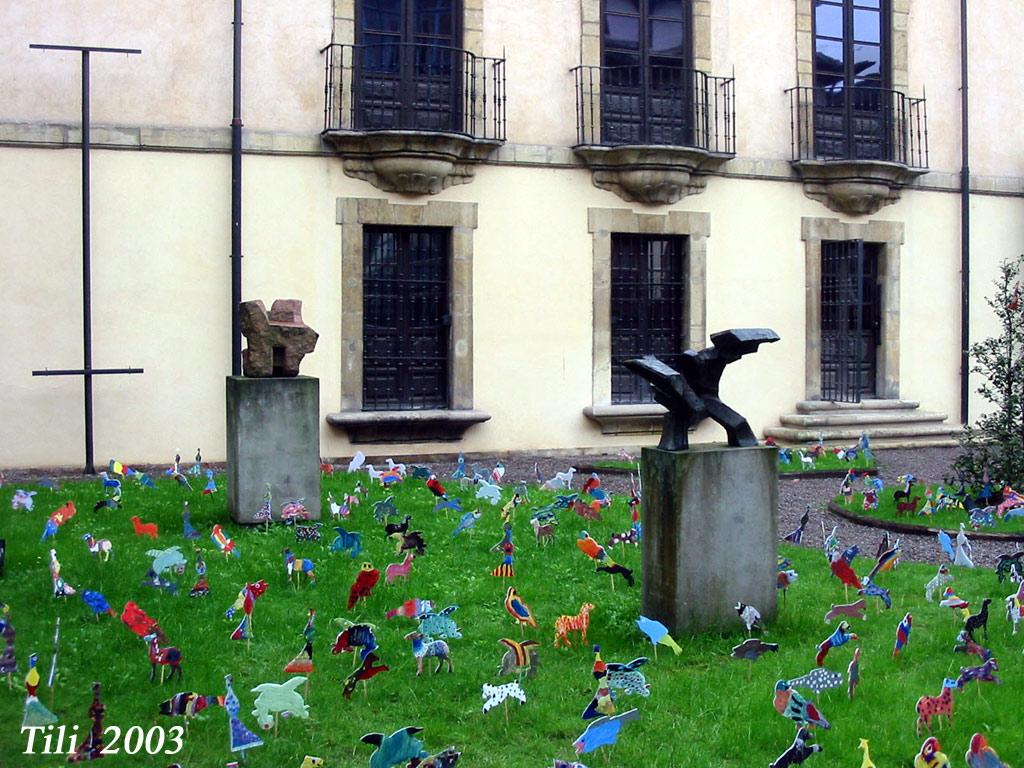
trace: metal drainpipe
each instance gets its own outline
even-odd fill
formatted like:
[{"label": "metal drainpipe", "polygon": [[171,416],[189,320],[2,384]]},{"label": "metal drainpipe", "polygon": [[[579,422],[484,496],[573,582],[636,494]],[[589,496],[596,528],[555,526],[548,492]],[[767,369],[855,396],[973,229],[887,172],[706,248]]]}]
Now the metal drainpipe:
[{"label": "metal drainpipe", "polygon": [[242,123],[240,111],[241,95],[241,0],[234,0],[233,41],[233,112],[231,124],[232,153],[231,158],[231,203],[232,229],[231,274],[231,335],[232,375],[240,376],[242,372],[241,359],[241,334],[239,316],[239,305],[241,301],[241,255],[241,197]]},{"label": "metal drainpipe", "polygon": [[969,382],[970,364],[969,357],[970,335],[970,191],[969,148],[968,57],[967,16],[967,0],[960,1],[961,93],[961,130],[962,152],[961,186],[961,325],[960,400],[960,418],[963,425],[968,423]]}]

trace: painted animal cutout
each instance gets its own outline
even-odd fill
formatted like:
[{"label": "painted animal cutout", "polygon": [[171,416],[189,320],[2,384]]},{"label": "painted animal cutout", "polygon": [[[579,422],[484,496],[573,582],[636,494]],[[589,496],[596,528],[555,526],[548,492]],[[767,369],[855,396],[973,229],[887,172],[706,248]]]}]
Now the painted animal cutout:
[{"label": "painted animal cutout", "polygon": [[500,704],[504,703],[507,699],[512,698],[522,703],[526,703],[526,694],[517,680],[512,682],[499,685],[482,684],[482,698],[485,700],[481,712],[486,713]]},{"label": "painted animal cutout", "polygon": [[141,519],[137,516],[130,517],[134,530],[136,536],[148,536],[154,539],[158,537],[158,526],[154,523],[143,523]]},{"label": "painted animal cutout", "polygon": [[362,550],[361,536],[361,532],[349,532],[339,526],[333,527],[337,534],[335,538],[332,542],[329,549],[330,553],[348,551],[352,559],[358,556]]},{"label": "painted animal cutout", "polygon": [[112,551],[112,542],[108,539],[102,539],[96,540],[91,533],[87,533],[82,536],[91,554],[99,556],[101,560],[105,562],[110,558]]},{"label": "painted animal cutout", "polygon": [[943,715],[947,720],[952,725],[954,703],[953,690],[959,687],[957,681],[946,678],[943,682],[943,688],[940,696],[922,696],[917,700],[916,711],[918,716],[916,726],[917,734],[920,738],[923,725],[931,732],[931,720],[938,717],[940,725]]},{"label": "painted animal cutout", "polygon": [[568,636],[570,632],[578,632],[583,643],[587,643],[587,634],[590,618],[590,612],[596,607],[591,603],[584,603],[577,614],[572,616],[562,615],[555,621],[555,635],[554,646],[558,648],[561,643],[569,647],[573,646]]},{"label": "painted animal cutout", "polygon": [[161,669],[161,685],[164,681],[165,665],[171,668],[169,679],[173,679],[176,673],[180,681],[182,674],[181,666],[182,657],[179,649],[170,645],[160,649],[157,633],[147,635],[143,638],[149,645],[149,657],[151,664],[151,681],[155,679],[156,670],[159,665]]},{"label": "painted animal cutout", "polygon": [[998,661],[994,658],[990,658],[981,665],[973,667],[961,668],[959,676],[957,680],[957,686],[962,690],[966,683],[971,681],[984,682],[990,682],[996,684],[1001,684],[1001,679],[993,673],[999,669]]},{"label": "painted animal cutout", "polygon": [[399,578],[408,581],[412,563],[415,557],[414,552],[408,552],[402,563],[392,563],[387,566],[385,572],[385,581],[388,585]]},{"label": "painted animal cutout", "polygon": [[308,719],[310,709],[296,689],[305,683],[308,678],[301,676],[291,678],[283,684],[264,683],[252,688],[251,692],[259,694],[254,702],[252,713],[261,727],[266,730],[273,726],[276,713],[288,711],[291,715],[304,719]]},{"label": "painted animal cutout", "polygon": [[840,617],[857,618],[866,620],[866,600],[862,598],[851,603],[845,604],[832,604],[829,611],[825,614],[824,623],[830,624],[835,619]]},{"label": "painted animal cutout", "polygon": [[840,687],[843,682],[843,673],[835,672],[822,667],[815,667],[803,676],[789,680],[788,684],[792,687],[799,687],[811,689],[816,696],[829,689]]},{"label": "painted animal cutout", "polygon": [[424,658],[437,658],[437,664],[435,674],[439,672],[444,664],[447,663],[449,673],[453,671],[453,667],[448,644],[443,640],[436,640],[415,631],[405,635],[404,639],[411,642],[413,655],[417,662],[417,676],[422,675]]}]

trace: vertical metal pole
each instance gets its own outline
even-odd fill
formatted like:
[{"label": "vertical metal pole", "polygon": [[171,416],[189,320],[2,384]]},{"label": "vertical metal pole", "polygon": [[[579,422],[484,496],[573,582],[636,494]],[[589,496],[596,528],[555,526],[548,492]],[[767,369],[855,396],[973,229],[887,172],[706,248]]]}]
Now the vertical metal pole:
[{"label": "vertical metal pole", "polygon": [[963,424],[969,423],[969,401],[970,289],[970,196],[968,71],[967,4],[967,0],[961,0],[960,6],[961,87],[961,130],[962,152],[961,185],[961,334],[960,377],[960,419]]},{"label": "vertical metal pole", "polygon": [[231,125],[232,145],[231,182],[232,231],[231,274],[231,329],[232,375],[240,376],[242,372],[241,359],[241,335],[239,315],[239,305],[241,301],[242,286],[241,261],[242,257],[241,202],[241,159],[242,123],[240,111],[241,93],[241,0],[234,0],[233,41],[233,112]]},{"label": "vertical metal pole", "polygon": [[82,260],[83,278],[83,345],[85,439],[85,474],[95,474],[93,438],[93,388],[92,373],[91,306],[91,270],[90,247],[91,236],[90,185],[90,64],[89,51],[85,49],[82,53],[81,101],[82,117],[81,136],[82,152],[82,240],[83,256]]}]

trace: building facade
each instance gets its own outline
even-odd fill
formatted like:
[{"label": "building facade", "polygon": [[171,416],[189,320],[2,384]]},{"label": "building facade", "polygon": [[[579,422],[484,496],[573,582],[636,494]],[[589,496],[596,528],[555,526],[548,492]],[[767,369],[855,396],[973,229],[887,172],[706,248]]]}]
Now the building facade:
[{"label": "building facade", "polygon": [[[961,3],[940,0],[296,0],[243,7],[243,299],[297,298],[320,339],[302,372],[320,378],[322,455],[530,450],[610,450],[654,441],[660,408],[620,363],[635,354],[656,353],[670,361],[727,327],[771,327],[782,339],[730,368],[721,393],[762,434],[805,400],[919,401],[922,408],[949,417],[931,436],[961,423]],[[0,70],[0,256],[3,332],[0,336],[0,466],[78,464],[82,454],[82,381],[31,376],[33,369],[78,367],[82,358],[79,56],[29,49],[30,42],[139,47],[139,56],[97,56],[91,63],[93,358],[96,367],[141,366],[144,375],[95,378],[96,455],[140,462],[166,462],[176,447],[224,458],[224,377],[230,373],[230,147],[232,36],[230,5],[195,2],[95,4],[68,0],[0,8],[7,65]],[[1024,6],[968,7],[970,339],[995,331],[985,300],[1000,261],[1024,251],[1024,156],[1015,105],[1024,88],[1024,56],[1015,42]],[[707,424],[693,439],[722,439],[717,427]],[[972,394],[969,414],[985,406]]]}]

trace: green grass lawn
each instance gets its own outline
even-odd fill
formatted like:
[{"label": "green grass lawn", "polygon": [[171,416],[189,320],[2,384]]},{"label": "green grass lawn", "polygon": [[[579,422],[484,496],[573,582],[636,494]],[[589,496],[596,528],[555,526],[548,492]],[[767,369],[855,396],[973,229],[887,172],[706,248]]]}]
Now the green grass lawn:
[{"label": "green grass lawn", "polygon": [[[968,514],[962,509],[948,507],[931,514],[922,514],[922,510],[926,508],[924,496],[926,490],[936,491],[937,486],[932,485],[927,487],[915,486],[913,495],[922,497],[917,504],[917,513],[899,513],[893,496],[894,488],[883,489],[877,509],[863,510],[863,495],[855,492],[848,500],[839,494],[834,498],[835,503],[855,514],[876,519],[933,528],[942,528],[948,531],[958,531],[960,523],[968,524]],[[1006,533],[1024,533],[1024,516],[1015,516],[1005,519],[994,518],[995,525],[980,528],[981,532]]]},{"label": "green grass lawn", "polygon": [[[831,603],[844,602],[843,590],[816,549],[781,547],[801,575],[763,637],[782,646],[756,663],[749,679],[747,664],[730,659],[729,650],[746,636],[742,631],[677,638],[684,650],[678,657],[662,646],[658,660],[634,623],[640,611],[640,585],[630,590],[620,579],[615,589],[573,545],[581,527],[600,541],[630,526],[625,498],[616,498],[603,523],[585,522],[565,510],[553,545],[537,548],[523,507],[514,516],[516,587],[541,624],[525,634],[541,641],[539,675],[523,681],[528,703],[511,703],[508,725],[501,707],[482,715],[481,684],[503,682],[495,674],[504,649],[497,639],[521,636],[502,606],[506,584],[489,574],[501,558],[489,549],[502,538],[498,508],[487,504],[473,534],[450,538],[458,515],[432,512],[434,499],[417,479],[392,489],[399,510],[410,515],[427,540],[427,555],[415,562],[409,584],[379,585],[371,598],[348,612],[345,600],[360,562],[368,559],[381,569],[398,560],[366,503],[355,508],[345,528],[362,531],[365,552],[357,558],[327,552],[334,535],[328,524],[322,544],[296,544],[291,529],[276,525],[268,535],[225,524],[241,552],[240,559],[220,557],[207,536],[213,523],[225,519],[225,495],[188,495],[206,559],[211,595],[190,599],[192,546],[183,540],[180,514],[184,491],[162,479],[157,490],[143,490],[126,481],[123,510],[92,512],[100,484],[67,484],[59,493],[39,489],[34,513],[9,509],[14,486],[0,488],[0,537],[7,539],[8,557],[0,598],[11,606],[19,667],[13,691],[0,684],[0,766],[56,766],[61,760],[21,754],[26,738],[19,733],[24,695],[21,683],[29,652],[38,651],[43,681],[39,697],[49,706],[52,692],[45,687],[55,618],[61,616],[62,643],[53,712],[85,734],[93,679],[102,682],[107,724],[121,727],[178,724],[158,714],[158,704],[179,690],[223,695],[225,673],[232,673],[246,726],[256,731],[250,689],[263,682],[284,682],[283,666],[300,651],[307,607],[317,609],[316,671],[311,675],[310,719],[282,719],[278,734],[264,733],[265,746],[248,751],[247,765],[298,768],[304,754],[326,757],[328,767],[366,765],[372,748],[358,742],[360,735],[419,724],[428,751],[456,745],[467,768],[550,766],[552,758],[572,759],[572,742],[586,726],[579,716],[595,691],[590,648],[553,649],[553,621],[588,600],[595,604],[588,642],[600,644],[605,661],[626,661],[646,654],[650,698],[620,696],[619,711],[638,706],[642,719],[626,726],[616,747],[580,757],[587,765],[747,768],[766,765],[790,744],[795,728],[772,709],[774,681],[803,675],[813,667],[817,645],[833,631],[821,621]],[[839,689],[823,695],[818,704],[834,728],[816,734],[825,751],[808,762],[820,766],[859,765],[858,739],[868,738],[878,766],[909,766],[921,743],[914,731],[916,698],[940,693],[942,680],[978,660],[951,652],[957,630],[949,611],[923,601],[923,586],[936,569],[910,563],[878,578],[893,594],[894,608],[853,624],[861,640],[831,651],[826,666],[844,673],[855,645],[862,647],[862,684],[853,702]],[[974,605],[993,597],[989,644],[1000,661],[1003,685],[956,692],[955,724],[939,732],[945,751],[959,763],[972,731],[984,730],[1004,759],[1020,761],[1024,740],[1019,724],[1022,638],[1013,638],[1001,612],[1002,598],[1012,590],[990,571],[958,571],[953,587]],[[415,627],[411,619],[384,620],[385,611],[412,597],[429,598],[440,608],[454,603],[463,638],[450,641],[455,673],[417,677],[409,645],[401,637]],[[127,600],[136,600],[183,653],[184,682],[150,683],[146,645],[114,617],[95,619],[79,597],[84,589],[101,590],[119,612]],[[213,768],[230,761],[225,711],[212,707],[191,724],[182,752],[172,757],[111,756],[105,765]],[[342,699],[340,682],[352,669],[352,659],[328,652],[336,630],[330,619],[341,616],[376,623],[380,658],[391,667],[350,700]],[[180,545],[190,561],[176,597],[139,585],[150,563],[145,550]],[[264,578],[270,588],[256,603],[252,646],[228,638],[236,623],[223,615],[244,582]],[[287,546],[317,564],[318,584],[297,589],[287,584],[280,551]],[[46,516],[69,498],[80,511],[50,542],[39,541]],[[46,555],[55,545],[67,580],[80,595],[53,599]],[[80,538],[87,531],[114,542],[114,556],[106,564],[92,558]],[[891,655],[897,624],[907,610],[915,616],[910,644],[895,661]],[[128,517],[134,513],[161,526],[158,542],[135,538]],[[324,481],[323,493],[352,490],[356,478],[339,474]],[[639,571],[640,550],[615,548],[615,558]],[[445,480],[467,509],[476,508],[471,491]],[[529,507],[549,501],[553,495],[531,490]],[[382,499],[386,491],[373,487],[370,500]],[[870,565],[859,558],[853,565],[862,574]],[[737,567],[736,563],[707,563],[707,567]]]},{"label": "green grass lawn", "polygon": [[[839,458],[832,451],[827,451],[814,460],[813,471],[826,471],[845,472],[852,468],[859,472],[876,467],[876,462],[865,458],[863,454],[859,452],[856,459],[852,461],[846,461]],[[785,474],[797,474],[808,471],[804,466],[794,448],[793,449],[790,462],[780,463],[779,472]]]}]

